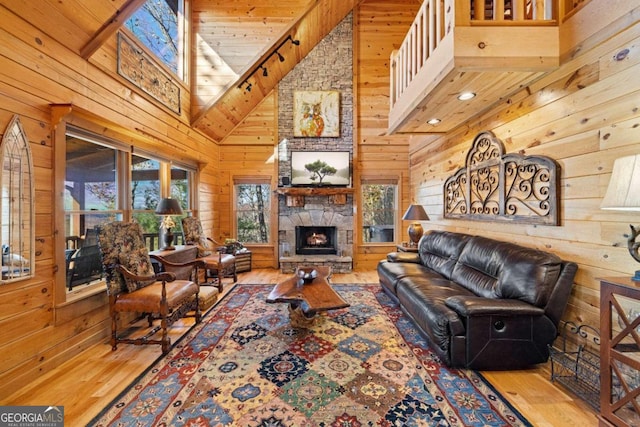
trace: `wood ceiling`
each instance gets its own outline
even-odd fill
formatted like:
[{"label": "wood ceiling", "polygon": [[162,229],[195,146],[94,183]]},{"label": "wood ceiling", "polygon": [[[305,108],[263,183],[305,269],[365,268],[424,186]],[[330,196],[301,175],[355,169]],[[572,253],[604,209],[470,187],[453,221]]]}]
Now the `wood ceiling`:
[{"label": "wood ceiling", "polygon": [[[191,125],[217,142],[221,142],[276,85],[292,69],[362,0],[264,0],[251,2],[246,0],[191,0],[191,27],[193,39],[191,68]],[[146,0],[42,0],[30,1],[0,0],[0,4],[70,50],[90,61],[91,56],[116,33],[123,23]],[[251,92],[239,87],[245,79],[252,83]],[[263,61],[268,70],[268,76],[263,76],[262,70],[254,71]],[[278,50],[284,58],[283,62],[271,53],[282,44],[282,48]],[[301,42],[297,45],[285,40],[290,37]]]}]

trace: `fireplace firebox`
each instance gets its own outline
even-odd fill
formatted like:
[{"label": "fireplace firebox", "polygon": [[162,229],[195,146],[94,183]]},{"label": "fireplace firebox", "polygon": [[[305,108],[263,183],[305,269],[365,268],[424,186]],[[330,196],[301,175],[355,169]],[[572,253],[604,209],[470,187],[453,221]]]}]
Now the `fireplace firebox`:
[{"label": "fireplace firebox", "polygon": [[335,255],[338,253],[337,249],[337,228],[333,226],[296,226],[295,230],[296,254],[301,255]]}]

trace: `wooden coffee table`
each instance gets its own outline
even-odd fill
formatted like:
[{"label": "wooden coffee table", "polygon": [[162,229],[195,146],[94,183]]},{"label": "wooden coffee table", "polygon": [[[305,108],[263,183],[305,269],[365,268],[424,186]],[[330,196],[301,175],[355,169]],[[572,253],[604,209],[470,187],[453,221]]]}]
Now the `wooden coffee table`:
[{"label": "wooden coffee table", "polygon": [[[312,325],[318,313],[324,311],[345,308],[350,305],[345,301],[333,289],[328,280],[331,274],[331,267],[324,266],[316,267],[298,267],[292,277],[276,285],[267,298],[266,303],[288,303],[291,325],[298,327],[308,327]],[[305,283],[301,277],[301,273],[317,271],[317,275],[310,283]]]}]

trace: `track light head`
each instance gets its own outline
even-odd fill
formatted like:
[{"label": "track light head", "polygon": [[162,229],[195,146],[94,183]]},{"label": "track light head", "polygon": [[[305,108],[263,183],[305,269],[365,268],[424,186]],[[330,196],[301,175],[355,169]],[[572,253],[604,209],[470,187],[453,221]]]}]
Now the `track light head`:
[{"label": "track light head", "polygon": [[276,50],[276,54],[277,54],[280,61],[280,62],[284,62],[285,60],[284,56],[277,51]]},{"label": "track light head", "polygon": [[291,39],[292,44],[296,45],[296,46],[300,45],[300,41],[296,39]]},{"label": "track light head", "polygon": [[248,92],[250,92],[252,88],[252,84],[250,83],[248,83],[245,90]]},{"label": "track light head", "polygon": [[262,75],[265,77],[269,76],[268,75],[268,71],[266,67],[263,67],[262,64],[259,68],[263,69],[263,71]]}]

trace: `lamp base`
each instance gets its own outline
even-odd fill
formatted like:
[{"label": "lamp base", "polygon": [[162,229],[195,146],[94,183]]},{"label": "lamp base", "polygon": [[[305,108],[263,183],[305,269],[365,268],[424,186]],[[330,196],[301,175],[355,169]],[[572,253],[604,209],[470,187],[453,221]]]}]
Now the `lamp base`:
[{"label": "lamp base", "polygon": [[418,222],[417,222],[410,224],[407,231],[408,231],[409,238],[410,242],[410,246],[417,246],[418,243],[424,232],[422,225]]},{"label": "lamp base", "polygon": [[177,249],[173,246],[174,234],[170,231],[172,230],[167,230],[162,237],[160,238],[164,240],[164,247],[160,248],[160,250],[173,250]]}]

